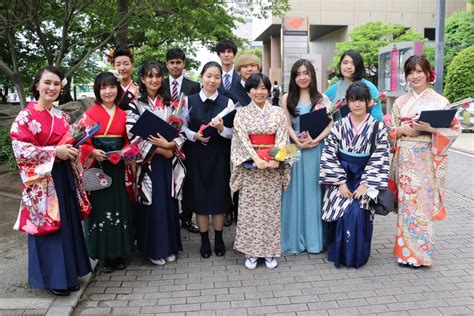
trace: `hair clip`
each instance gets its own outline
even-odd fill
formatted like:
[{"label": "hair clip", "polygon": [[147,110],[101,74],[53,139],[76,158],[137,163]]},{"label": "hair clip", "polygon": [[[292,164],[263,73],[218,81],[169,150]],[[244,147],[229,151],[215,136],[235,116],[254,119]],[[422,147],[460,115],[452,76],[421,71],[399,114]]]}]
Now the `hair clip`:
[{"label": "hair clip", "polygon": [[61,86],[64,87],[66,86],[68,82],[67,78],[63,78],[61,82]]},{"label": "hair clip", "polygon": [[117,70],[115,70],[115,69],[110,72],[116,77],[119,82],[121,82],[123,78],[122,77]]}]

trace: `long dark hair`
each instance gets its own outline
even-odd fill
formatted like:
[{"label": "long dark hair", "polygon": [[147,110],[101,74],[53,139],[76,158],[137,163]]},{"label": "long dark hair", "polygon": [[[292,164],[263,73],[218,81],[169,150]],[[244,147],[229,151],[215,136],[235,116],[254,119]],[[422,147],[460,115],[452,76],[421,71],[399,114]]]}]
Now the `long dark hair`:
[{"label": "long dark hair", "polygon": [[94,83],[94,87],[93,88],[96,100],[96,103],[102,103],[102,100],[100,95],[100,91],[102,87],[107,86],[115,86],[117,89],[117,94],[115,99],[114,102],[115,105],[118,105],[123,93],[119,80],[110,72],[103,72],[96,76]]},{"label": "long dark hair", "polygon": [[[161,65],[157,62],[153,60],[149,60],[142,65],[139,70],[138,75],[138,82],[140,94],[140,101],[144,102],[148,102],[147,97],[147,89],[145,85],[142,81],[142,78],[146,77],[153,69],[157,70],[158,74],[163,77],[163,69]],[[164,88],[164,77],[162,83],[158,90],[157,95],[162,96],[164,105],[170,105],[170,98],[167,92]]]},{"label": "long dark hair", "polygon": [[348,56],[352,58],[354,64],[355,70],[352,79],[352,81],[358,81],[362,79],[366,76],[366,72],[362,57],[360,53],[356,51],[352,50],[348,50],[343,53],[338,64],[338,72],[337,76],[342,79],[344,79],[344,77],[341,71],[341,64],[344,58],[344,57]]},{"label": "long dark hair", "polygon": [[293,116],[298,116],[299,114],[296,108],[298,101],[300,97],[300,89],[296,82],[297,71],[300,66],[305,66],[311,77],[311,82],[309,88],[310,98],[312,106],[310,111],[312,111],[316,104],[322,100],[322,94],[318,90],[317,86],[316,75],[314,67],[310,61],[306,59],[299,59],[293,64],[290,75],[290,79],[288,91],[287,102],[287,106],[289,113]]}]

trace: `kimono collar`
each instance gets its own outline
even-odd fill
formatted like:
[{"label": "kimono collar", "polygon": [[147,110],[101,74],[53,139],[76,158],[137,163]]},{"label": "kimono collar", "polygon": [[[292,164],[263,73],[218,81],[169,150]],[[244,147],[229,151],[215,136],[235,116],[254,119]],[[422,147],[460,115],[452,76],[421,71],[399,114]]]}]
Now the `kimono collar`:
[{"label": "kimono collar", "polygon": [[218,96],[218,92],[216,91],[213,95],[208,97],[208,95],[207,97],[203,91],[202,89],[199,93],[200,98],[202,102],[204,102],[209,99],[213,101],[215,101]]},{"label": "kimono collar", "polygon": [[124,93],[127,92],[134,83],[132,79],[131,82],[126,86],[124,86],[121,84],[122,89]]},{"label": "kimono collar", "polygon": [[45,106],[38,102],[32,102],[33,108],[38,111],[43,111],[43,110],[50,114],[53,117],[61,118],[63,117],[62,112],[61,110],[53,106],[52,105],[51,109],[46,108]]},{"label": "kimono collar", "polygon": [[421,93],[417,94],[412,88],[411,90],[413,94],[413,95],[417,100],[425,94],[429,89],[430,88],[428,88],[424,89]]},{"label": "kimono collar", "polygon": [[107,112],[109,116],[112,116],[114,113],[116,109],[116,108],[115,104],[113,107],[109,108],[106,106],[102,104],[100,104],[103,109]]},{"label": "kimono collar", "polygon": [[149,105],[152,109],[153,111],[157,109],[158,108],[162,110],[166,109],[165,108],[165,105],[163,101],[163,100],[159,94],[158,93],[154,99],[150,98],[152,97],[147,96],[147,101]]},{"label": "kimono collar", "polygon": [[259,106],[252,101],[251,103],[262,113],[264,113],[266,109],[269,105],[267,101],[265,103],[263,107],[261,108],[259,107],[261,106]]}]

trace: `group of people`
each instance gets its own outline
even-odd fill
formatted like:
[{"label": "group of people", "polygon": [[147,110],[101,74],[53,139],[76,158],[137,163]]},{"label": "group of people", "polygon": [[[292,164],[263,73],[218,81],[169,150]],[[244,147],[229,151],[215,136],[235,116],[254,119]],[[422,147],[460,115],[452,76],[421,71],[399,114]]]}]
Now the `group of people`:
[{"label": "group of people", "polygon": [[[394,103],[391,124],[382,124],[382,108],[376,87],[366,78],[362,56],[357,51],[347,51],[341,57],[338,69],[339,80],[322,94],[317,87],[315,69],[309,60],[299,59],[292,67],[288,90],[277,106],[271,104],[272,85],[268,77],[262,74],[258,56],[243,53],[234,63],[237,47],[230,40],[222,40],[215,47],[221,63],[209,62],[202,67],[199,84],[184,77],[185,55],[180,48],[169,49],[166,56],[167,79],[161,65],[152,59],[139,67],[137,84],[133,81],[134,55],[130,48],[120,45],[110,52],[109,58],[116,73],[103,72],[94,81],[95,104],[84,113],[100,126],[100,130],[77,149],[71,144],[59,144],[71,123],[67,115],[52,105],[61,94],[64,76],[56,67],[48,66],[38,70],[31,87],[36,102],[29,103],[18,115],[11,129],[12,144],[23,182],[23,191],[19,218],[14,228],[28,233],[29,269],[29,285],[50,290],[54,295],[66,295],[78,289],[78,278],[92,271],[88,258],[97,259],[104,274],[125,268],[135,246],[154,265],[175,261],[182,248],[180,226],[201,235],[200,255],[204,258],[226,255],[223,228],[236,221],[236,233],[233,248],[245,255],[245,268],[256,269],[260,258],[270,270],[276,267],[281,253],[320,253],[327,248],[329,260],[337,266],[360,267],[369,260],[374,220],[368,205],[378,191],[387,188],[389,179],[395,183],[398,194],[398,218],[394,253],[400,266],[413,267],[430,266],[433,250],[433,220],[445,218],[444,187],[447,150],[459,133],[459,124],[454,120],[451,128],[441,129],[416,120],[421,110],[444,109],[450,102],[429,87],[431,67],[424,56],[412,56],[405,62],[405,75],[411,89]],[[147,110],[168,123],[180,101],[183,106],[178,136],[170,140],[159,134],[143,138],[130,131]],[[350,112],[345,118],[336,112],[321,133],[314,138],[300,128],[299,115],[330,107],[331,102],[345,99]],[[300,149],[299,159],[289,164],[259,156],[260,149],[284,146],[292,142]],[[98,167],[113,180],[109,188],[85,193],[83,187],[82,171]],[[121,149],[130,144],[137,146],[139,153],[134,161],[110,162],[107,154]],[[237,108],[233,124],[225,124],[222,117]],[[210,219],[214,233],[214,244],[212,248],[208,231]],[[389,162],[389,150],[393,151],[393,160]],[[192,221],[193,212],[196,216],[197,226]]]}]

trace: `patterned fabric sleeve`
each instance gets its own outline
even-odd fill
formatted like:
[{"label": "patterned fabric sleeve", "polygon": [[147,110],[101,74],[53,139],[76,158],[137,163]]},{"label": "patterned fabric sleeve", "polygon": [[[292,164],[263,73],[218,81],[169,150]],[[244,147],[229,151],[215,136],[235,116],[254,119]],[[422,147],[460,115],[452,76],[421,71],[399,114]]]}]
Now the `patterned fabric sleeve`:
[{"label": "patterned fabric sleeve", "polygon": [[346,174],[339,161],[338,156],[338,149],[339,145],[340,134],[339,130],[341,125],[338,121],[333,126],[329,135],[325,140],[325,144],[323,150],[321,158],[320,173],[320,183],[330,185],[338,185],[342,184],[346,182]]},{"label": "patterned fabric sleeve", "polygon": [[[461,133],[460,121],[456,118],[454,118],[452,124],[451,128],[437,128],[436,133],[432,133],[432,151],[435,156],[437,155],[441,156],[446,155],[448,150],[457,138]],[[447,109],[450,106],[446,105]]]},{"label": "patterned fabric sleeve", "polygon": [[126,125],[127,132],[130,142],[136,144],[140,148],[141,156],[136,162],[140,162],[147,161],[153,157],[155,151],[155,147],[151,144],[145,140],[141,139],[140,137],[130,133],[130,129],[134,126],[140,117],[143,112],[144,111],[140,111],[141,107],[139,103],[138,99],[134,99],[129,105],[127,112]]},{"label": "patterned fabric sleeve", "polygon": [[282,108],[276,108],[281,111],[279,111],[279,127],[276,132],[275,139],[275,147],[287,145],[289,142],[288,128],[288,124],[286,116],[284,114],[283,110],[280,109]]},{"label": "patterned fabric sleeve", "polygon": [[231,161],[234,167],[241,165],[244,162],[251,159],[257,154],[250,141],[246,125],[246,121],[251,121],[251,119],[245,117],[246,111],[246,107],[237,111],[234,121],[234,128],[231,146]]},{"label": "patterned fabric sleeve", "polygon": [[[378,189],[382,188],[386,188],[388,184],[389,162],[389,146],[387,138],[387,131],[383,124],[379,124],[379,129],[378,129],[376,146],[375,150],[371,156],[365,168],[361,178],[361,184],[365,183],[370,187],[376,188]],[[378,122],[373,123],[378,125]]]}]

